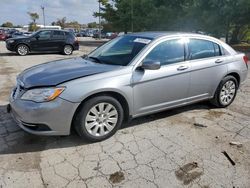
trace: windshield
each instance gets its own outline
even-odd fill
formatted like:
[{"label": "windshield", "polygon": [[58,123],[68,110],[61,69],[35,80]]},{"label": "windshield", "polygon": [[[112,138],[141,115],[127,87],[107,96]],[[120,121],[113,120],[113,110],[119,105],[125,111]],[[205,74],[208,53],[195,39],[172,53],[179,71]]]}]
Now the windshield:
[{"label": "windshield", "polygon": [[143,38],[135,36],[123,36],[112,40],[106,44],[100,47],[88,55],[87,58],[98,63],[108,64],[115,65],[119,65],[124,66],[128,65],[131,61],[147,44],[151,42],[151,39],[147,38]]}]

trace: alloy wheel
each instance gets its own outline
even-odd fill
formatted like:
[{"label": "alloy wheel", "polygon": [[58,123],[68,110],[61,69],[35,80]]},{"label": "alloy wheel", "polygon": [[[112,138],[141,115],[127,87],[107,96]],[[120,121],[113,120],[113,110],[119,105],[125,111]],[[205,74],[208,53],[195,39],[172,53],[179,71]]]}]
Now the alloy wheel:
[{"label": "alloy wheel", "polygon": [[17,50],[19,55],[22,55],[23,56],[27,54],[28,52],[28,47],[24,45],[20,45]]},{"label": "alloy wheel", "polygon": [[68,55],[72,54],[72,47],[68,45],[67,44],[64,48],[64,52],[67,56]]},{"label": "alloy wheel", "polygon": [[98,137],[103,136],[109,133],[113,130],[117,123],[118,119],[118,114],[117,110],[112,104],[108,103],[98,103],[89,110],[85,119],[85,126],[89,134],[90,134],[93,136]]},{"label": "alloy wheel", "polygon": [[228,81],[223,85],[221,90],[220,93],[220,100],[223,105],[227,105],[231,103],[235,96],[236,92],[236,85],[234,81],[230,80]]}]

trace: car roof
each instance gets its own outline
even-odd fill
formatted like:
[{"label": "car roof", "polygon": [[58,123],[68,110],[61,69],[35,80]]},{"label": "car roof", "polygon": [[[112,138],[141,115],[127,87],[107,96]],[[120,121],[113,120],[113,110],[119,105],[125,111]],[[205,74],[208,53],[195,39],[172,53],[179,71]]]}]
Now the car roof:
[{"label": "car roof", "polygon": [[203,35],[194,33],[183,32],[169,31],[153,31],[149,32],[146,32],[132,33],[126,35],[140,37],[145,38],[156,39],[162,37],[166,37],[170,36],[168,37],[175,36],[203,36],[203,37],[207,35]]},{"label": "car roof", "polygon": [[56,29],[41,29],[43,28],[39,29],[39,31],[59,31],[68,32],[71,33],[67,30],[64,30],[60,29],[62,30]]}]

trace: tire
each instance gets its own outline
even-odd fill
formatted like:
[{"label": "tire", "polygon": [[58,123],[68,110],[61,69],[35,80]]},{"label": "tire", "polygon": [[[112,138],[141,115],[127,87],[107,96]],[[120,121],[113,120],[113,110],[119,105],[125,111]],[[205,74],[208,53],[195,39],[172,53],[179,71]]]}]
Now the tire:
[{"label": "tire", "polygon": [[24,44],[21,44],[17,46],[16,51],[18,55],[23,56],[30,54],[29,53],[29,47],[28,46]]},{"label": "tire", "polygon": [[63,54],[66,55],[71,55],[73,52],[73,47],[70,45],[65,45],[63,49]]},{"label": "tire", "polygon": [[[104,140],[110,137],[115,134],[118,129],[120,128],[123,121],[124,113],[123,109],[121,105],[115,98],[108,96],[98,96],[93,98],[92,98],[87,101],[82,105],[80,109],[76,115],[74,122],[74,127],[79,136],[87,140],[92,142],[96,142]],[[98,111],[103,113],[101,116]],[[109,113],[105,113],[106,110]]]},{"label": "tire", "polygon": [[236,78],[232,76],[227,76],[223,78],[223,79],[220,83],[217,89],[213,98],[210,102],[217,107],[222,108],[224,108],[230,105],[234,100],[237,94],[237,92],[239,84]]}]

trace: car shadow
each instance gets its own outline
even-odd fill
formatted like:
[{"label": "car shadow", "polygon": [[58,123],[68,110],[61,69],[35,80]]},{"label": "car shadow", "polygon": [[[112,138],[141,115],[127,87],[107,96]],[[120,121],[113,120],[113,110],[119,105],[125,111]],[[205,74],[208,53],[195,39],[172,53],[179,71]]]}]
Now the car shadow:
[{"label": "car shadow", "polygon": [[[39,136],[30,134],[25,132],[17,126],[13,119],[6,109],[6,105],[3,106],[0,106],[0,142],[2,149],[0,147],[0,155],[7,154],[21,153],[34,152],[45,151],[43,150],[62,148],[73,147],[82,145],[91,144],[90,143],[82,139],[76,134],[73,129],[71,135],[67,136]],[[169,110],[154,114],[137,118],[129,122],[124,124],[121,129],[130,128],[128,127],[138,126],[144,123],[149,123],[153,121],[169,117],[178,114],[188,111],[196,109],[211,109],[211,105],[206,102],[200,103],[175,109]]]},{"label": "car shadow", "polygon": [[[30,53],[26,56],[33,55],[53,55],[58,54],[59,55],[66,56],[59,52],[32,52]],[[4,53],[0,53],[0,56],[18,56],[23,57],[14,52],[6,52]]]},{"label": "car shadow", "polygon": [[89,41],[85,40],[87,41],[79,41],[79,45],[81,46],[92,47],[98,47],[102,45],[107,42],[109,41],[95,40],[94,42],[93,40]]}]

